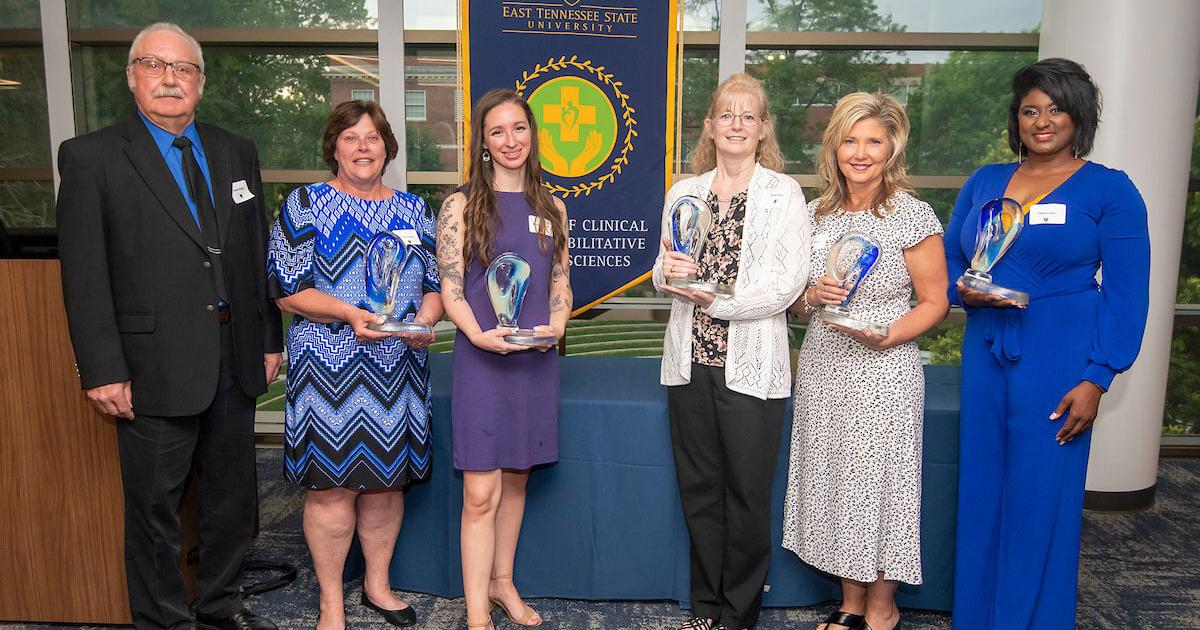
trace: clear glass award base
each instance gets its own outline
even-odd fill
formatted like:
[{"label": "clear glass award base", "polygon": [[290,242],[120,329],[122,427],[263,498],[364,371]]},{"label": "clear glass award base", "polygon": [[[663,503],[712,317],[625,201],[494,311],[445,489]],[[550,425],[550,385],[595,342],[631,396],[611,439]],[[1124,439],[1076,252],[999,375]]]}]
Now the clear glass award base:
[{"label": "clear glass award base", "polygon": [[975,291],[1011,300],[1021,305],[1028,305],[1029,297],[1027,293],[999,286],[992,283],[990,274],[972,269],[968,269],[959,280],[966,287]]},{"label": "clear glass award base", "polygon": [[532,329],[513,328],[510,333],[504,336],[504,340],[509,343],[516,345],[535,347],[541,347],[553,345],[558,341],[554,335],[541,333]]},{"label": "clear glass award base", "polygon": [[368,324],[368,328],[377,332],[398,333],[427,334],[432,332],[431,327],[426,324],[402,321],[389,317],[382,323],[372,323]]},{"label": "clear glass award base", "polygon": [[728,296],[734,296],[734,285],[708,282],[692,278],[677,278],[669,280],[668,284],[674,287],[711,293],[715,295]]},{"label": "clear glass award base", "polygon": [[863,330],[867,330],[874,334],[882,337],[886,337],[889,331],[889,327],[885,325],[866,322],[851,316],[847,310],[834,306],[826,306],[820,314],[820,319],[829,323],[858,331]]}]

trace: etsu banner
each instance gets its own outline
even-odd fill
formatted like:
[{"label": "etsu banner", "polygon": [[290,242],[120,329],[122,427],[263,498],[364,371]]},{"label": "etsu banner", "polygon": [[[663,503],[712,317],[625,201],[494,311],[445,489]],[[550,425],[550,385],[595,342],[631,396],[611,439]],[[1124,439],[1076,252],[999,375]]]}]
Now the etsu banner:
[{"label": "etsu banner", "polygon": [[461,62],[464,96],[464,143],[470,143],[471,104],[491,88],[513,88],[528,101],[536,117],[541,164],[547,188],[566,202],[570,232],[571,281],[578,313],[646,278],[658,249],[659,221],[673,161],[677,64],[677,0],[461,0]]}]

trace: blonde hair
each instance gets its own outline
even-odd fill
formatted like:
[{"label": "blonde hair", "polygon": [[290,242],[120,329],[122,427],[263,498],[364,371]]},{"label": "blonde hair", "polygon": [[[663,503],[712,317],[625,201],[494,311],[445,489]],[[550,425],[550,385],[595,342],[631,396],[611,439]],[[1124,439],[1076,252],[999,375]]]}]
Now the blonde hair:
[{"label": "blonde hair", "polygon": [[708,122],[718,113],[718,106],[724,107],[734,94],[746,94],[758,101],[763,135],[756,149],[755,161],[767,168],[777,171],[783,171],[784,162],[773,127],[769,111],[768,97],[759,80],[745,73],[738,73],[730,76],[717,87],[713,94],[706,117],[706,125],[701,128],[699,139],[689,156],[693,174],[698,175],[713,169],[716,165],[716,157],[715,144],[708,133],[712,123]]},{"label": "blonde hair", "polygon": [[819,218],[843,207],[848,200],[847,184],[838,164],[837,152],[842,143],[849,135],[854,125],[863,120],[873,118],[879,121],[885,128],[892,146],[892,151],[884,168],[883,181],[869,207],[876,216],[882,217],[884,211],[891,212],[890,198],[898,191],[914,193],[905,162],[905,150],[910,128],[909,120],[903,106],[893,97],[878,93],[855,92],[842,97],[836,105],[823,135],[823,141],[817,161],[817,174],[825,181],[825,188],[820,197],[815,216]]}]

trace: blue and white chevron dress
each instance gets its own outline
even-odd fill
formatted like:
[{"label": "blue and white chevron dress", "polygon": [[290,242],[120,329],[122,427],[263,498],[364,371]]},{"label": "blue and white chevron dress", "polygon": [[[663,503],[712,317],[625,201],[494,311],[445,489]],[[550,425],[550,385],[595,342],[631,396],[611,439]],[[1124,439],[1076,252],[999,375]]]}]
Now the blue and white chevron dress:
[{"label": "blue and white chevron dress", "polygon": [[[286,397],[285,465],[287,478],[312,490],[342,487],[357,490],[401,488],[412,480],[426,478],[430,469],[430,389],[427,351],[411,349],[397,337],[374,343],[360,343],[346,323],[322,324],[295,316],[287,333],[288,366]],[[306,186],[310,204],[305,208],[298,189],[289,195],[272,230],[268,256],[268,279],[276,298],[311,288],[366,309],[363,253],[370,238],[382,231],[414,229],[420,238],[419,258],[424,265],[410,264],[404,272],[394,315],[401,319],[418,310],[424,293],[441,290],[434,254],[435,219],[421,197],[397,191],[391,198],[377,201],[363,200],[321,183]]]}]

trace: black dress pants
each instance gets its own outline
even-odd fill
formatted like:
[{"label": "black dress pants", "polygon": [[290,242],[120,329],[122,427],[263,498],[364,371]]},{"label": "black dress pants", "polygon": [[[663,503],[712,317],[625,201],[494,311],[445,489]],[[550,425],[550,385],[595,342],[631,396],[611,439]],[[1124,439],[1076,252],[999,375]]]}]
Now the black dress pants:
[{"label": "black dress pants", "polygon": [[691,540],[691,593],[693,613],[735,629],[752,627],[758,620],[771,551],[771,490],[778,457],[787,399],[760,399],[730,390],[726,385],[724,368],[692,363],[690,384],[667,387],[671,437],[682,505]]},{"label": "black dress pants", "polygon": [[185,583],[178,567],[181,543],[177,510],[188,473],[194,464],[198,474],[199,516],[199,558],[196,577],[195,612],[212,616],[228,616],[241,609],[240,568],[252,536],[257,508],[254,432],[255,399],[247,396],[237,382],[230,326],[222,324],[220,375],[214,400],[206,410],[196,416],[162,417],[136,414],[137,400],[132,401],[136,416],[132,422],[118,421],[118,438],[125,503],[125,560],[130,604],[134,626],[139,629],[194,628],[188,605]]}]

